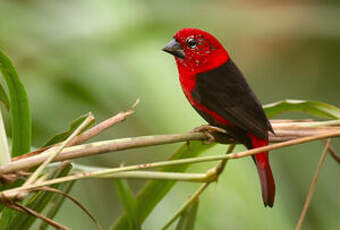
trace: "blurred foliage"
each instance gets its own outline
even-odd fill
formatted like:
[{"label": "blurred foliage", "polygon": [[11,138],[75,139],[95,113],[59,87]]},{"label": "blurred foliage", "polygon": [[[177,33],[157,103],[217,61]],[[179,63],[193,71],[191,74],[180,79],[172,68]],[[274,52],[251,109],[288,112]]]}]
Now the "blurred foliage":
[{"label": "blurred foliage", "polygon": [[[340,69],[338,62],[340,55],[340,9],[337,1],[275,1],[211,1],[136,1],[100,0],[44,1],[40,0],[20,1],[1,0],[0,5],[0,47],[11,57],[26,88],[30,101],[33,124],[33,146],[40,146],[56,133],[66,129],[70,121],[89,111],[93,112],[98,121],[129,107],[138,97],[142,99],[136,113],[126,121],[102,135],[102,139],[153,134],[184,132],[204,123],[186,101],[178,84],[176,67],[171,57],[160,50],[178,29],[185,27],[198,27],[209,31],[218,37],[248,78],[250,84],[264,104],[287,98],[305,99],[323,101],[339,106],[338,90]],[[277,184],[277,197],[274,209],[265,209],[262,204],[256,171],[250,159],[243,159],[231,162],[216,186],[212,186],[201,196],[197,219],[196,229],[251,229],[293,229],[301,210],[322,149],[320,143],[312,143],[275,151],[270,157]],[[336,229],[340,224],[338,216],[340,205],[339,195],[340,181],[335,179],[339,172],[339,167],[331,158],[327,158],[321,173],[319,182],[304,224],[304,229]],[[78,181],[71,193],[93,212],[105,229],[118,217],[122,209],[111,180]],[[127,151],[123,154],[110,154],[83,159],[78,162],[94,165],[113,166],[166,159],[176,146],[170,145]],[[198,185],[193,183],[179,183],[153,212],[144,225],[144,229],[158,229]],[[94,229],[89,219],[67,200],[55,218],[73,229]],[[214,163],[191,166],[190,171],[203,171]],[[225,152],[225,146],[218,145],[206,153],[213,154]],[[142,185],[143,181],[131,181],[131,188],[137,192]],[[283,118],[301,118],[296,113]],[[335,148],[339,146],[334,140]]]}]

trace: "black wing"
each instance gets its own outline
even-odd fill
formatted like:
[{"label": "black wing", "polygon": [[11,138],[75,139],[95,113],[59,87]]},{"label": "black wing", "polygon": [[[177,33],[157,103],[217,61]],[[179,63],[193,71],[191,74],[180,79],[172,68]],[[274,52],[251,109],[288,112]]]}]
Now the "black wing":
[{"label": "black wing", "polygon": [[262,139],[268,139],[267,131],[269,130],[273,132],[271,125],[267,118],[259,101],[249,86],[244,77],[236,65],[229,59],[226,63],[215,69],[210,71],[198,74],[196,78],[196,85],[193,91],[191,92],[193,97],[197,102],[228,120],[238,127],[244,130],[250,132],[254,135]]}]

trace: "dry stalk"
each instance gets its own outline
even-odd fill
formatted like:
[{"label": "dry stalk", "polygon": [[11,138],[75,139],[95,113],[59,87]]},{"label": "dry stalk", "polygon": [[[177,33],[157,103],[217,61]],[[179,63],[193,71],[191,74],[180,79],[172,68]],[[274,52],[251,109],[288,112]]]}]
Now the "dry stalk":
[{"label": "dry stalk", "polygon": [[34,189],[31,191],[37,191],[42,190],[57,193],[63,196],[64,196],[69,199],[85,212],[88,216],[95,224],[98,230],[102,230],[102,228],[101,226],[92,214],[77,200],[73,197],[68,194],[63,192],[60,190],[54,188],[48,187],[42,187],[38,189]]},{"label": "dry stalk", "polygon": [[[53,160],[56,161],[62,161],[110,152],[120,151],[128,149],[159,145],[189,141],[194,140],[206,140],[207,138],[205,134],[201,133],[190,133],[180,134],[161,135],[136,137],[111,140],[79,145],[66,148]],[[286,126],[282,128],[275,127],[276,122],[272,122],[275,130],[276,136],[270,135],[269,140],[271,142],[280,142],[290,140],[292,140],[303,137],[318,136],[318,135],[330,137],[328,134],[332,135],[336,132],[340,130],[340,126],[324,127],[299,127],[298,129],[294,126]],[[40,154],[17,160],[2,166],[0,166],[0,175],[14,172],[34,167],[42,163],[47,157],[45,154]],[[223,143],[235,143],[232,139],[226,138]]]},{"label": "dry stalk", "polygon": [[204,162],[213,161],[218,161],[228,159],[236,159],[256,154],[260,152],[269,151],[276,149],[299,144],[327,138],[340,136],[340,130],[327,133],[311,136],[301,138],[271,145],[263,147],[226,155],[208,156],[166,161],[157,162],[127,166],[122,167],[96,171],[92,172],[88,172],[78,173],[60,178],[53,179],[42,182],[39,184],[25,186],[24,188],[20,187],[6,190],[1,192],[0,196],[12,197],[19,192],[36,188],[64,182],[69,181],[83,179],[88,178],[103,177],[117,173],[121,172],[137,170],[167,166],[171,165],[188,164]]},{"label": "dry stalk", "polygon": [[38,212],[25,206],[18,203],[13,203],[11,204],[6,204],[6,206],[13,209],[26,214],[29,215],[36,217],[44,221],[48,224],[56,229],[68,230],[72,230],[71,229],[49,218],[43,215],[42,215]]},{"label": "dry stalk", "polygon": [[[338,163],[340,163],[340,157],[336,152],[331,145],[329,145],[328,150],[328,151],[333,159]],[[326,145],[326,141],[323,141],[323,144]]]},{"label": "dry stalk", "polygon": [[326,157],[326,154],[329,147],[330,146],[331,138],[329,138],[326,143],[320,158],[313,180],[310,186],[309,190],[304,206],[297,224],[296,230],[301,230],[302,224],[304,220],[306,214],[311,201],[312,197],[313,196],[316,184],[317,184],[320,173],[320,170],[323,164]]}]

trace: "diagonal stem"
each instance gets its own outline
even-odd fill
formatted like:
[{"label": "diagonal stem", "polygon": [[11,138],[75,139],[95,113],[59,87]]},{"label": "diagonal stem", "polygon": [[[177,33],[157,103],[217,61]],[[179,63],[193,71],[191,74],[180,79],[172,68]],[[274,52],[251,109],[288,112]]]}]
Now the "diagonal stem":
[{"label": "diagonal stem", "polygon": [[198,199],[198,198],[209,185],[212,182],[207,182],[200,186],[190,198],[183,204],[175,214],[162,228],[162,230],[166,230],[167,228],[171,226],[171,225],[181,214],[188,206],[196,200]]},{"label": "diagonal stem", "polygon": [[8,207],[18,211],[21,212],[22,212],[28,215],[31,215],[40,219],[44,221],[48,224],[56,229],[66,230],[70,230],[71,229],[67,227],[63,225],[62,225],[55,221],[47,217],[42,215],[38,212],[25,206],[18,203],[15,203],[8,205]]},{"label": "diagonal stem", "polygon": [[[338,155],[331,145],[330,146],[329,144],[328,151],[333,158],[337,163],[340,163],[340,156],[338,156]],[[327,142],[323,142],[324,146],[326,143]]]},{"label": "diagonal stem", "polygon": [[310,186],[309,190],[304,206],[297,224],[296,230],[301,230],[302,224],[303,222],[307,211],[313,195],[315,188],[316,184],[317,184],[320,172],[320,170],[323,164],[327,154],[326,154],[329,147],[330,146],[331,138],[328,138],[322,153],[312,182]]},{"label": "diagonal stem", "polygon": [[[172,218],[166,223],[162,229],[162,230],[166,230],[167,228],[171,226],[171,225],[181,214],[184,210],[190,206],[193,202],[199,198],[199,197],[205,190],[213,181],[214,180],[210,180],[199,187],[199,189],[180,207]],[[215,175],[214,177],[217,182],[218,177],[223,171],[228,160],[229,159],[223,159],[218,165],[211,170],[208,171],[213,171]],[[235,147],[235,144],[231,144],[228,148],[226,154],[231,154]]]}]

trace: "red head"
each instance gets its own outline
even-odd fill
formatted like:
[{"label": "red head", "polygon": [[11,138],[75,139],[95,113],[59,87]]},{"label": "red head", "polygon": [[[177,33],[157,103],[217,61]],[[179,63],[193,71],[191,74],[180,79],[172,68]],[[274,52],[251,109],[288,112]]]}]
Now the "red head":
[{"label": "red head", "polygon": [[229,55],[217,39],[210,34],[204,31],[198,29],[192,28],[186,28],[182,29],[176,33],[173,40],[169,42],[167,46],[163,48],[163,51],[167,52],[175,56],[175,59],[181,76],[183,74],[187,75],[196,74],[202,72],[208,71],[217,67],[224,63],[229,59]]}]

